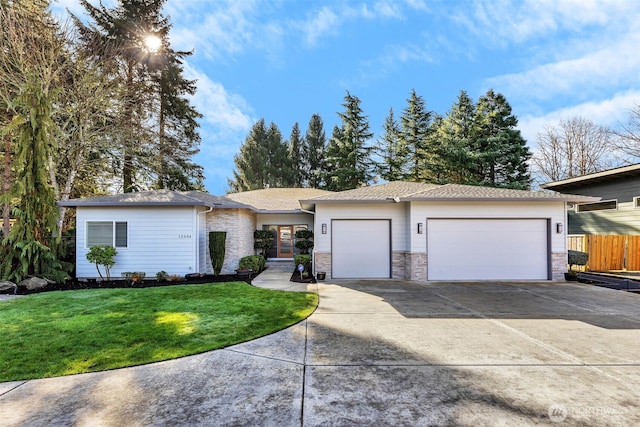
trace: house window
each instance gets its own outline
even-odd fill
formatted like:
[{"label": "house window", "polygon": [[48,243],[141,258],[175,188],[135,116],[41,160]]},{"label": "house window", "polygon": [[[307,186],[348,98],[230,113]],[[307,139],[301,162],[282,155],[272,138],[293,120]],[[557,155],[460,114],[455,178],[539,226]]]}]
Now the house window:
[{"label": "house window", "polygon": [[576,212],[580,213],[597,211],[606,210],[617,210],[617,200],[609,200],[607,201],[603,201],[599,202],[591,203],[580,204],[576,205]]},{"label": "house window", "polygon": [[637,196],[633,198],[633,199],[634,205],[633,203],[634,208],[640,208],[640,197]]},{"label": "house window", "polygon": [[87,221],[86,237],[86,247],[99,246],[112,246],[118,248],[126,248],[128,245],[128,227],[127,222],[101,221]]}]

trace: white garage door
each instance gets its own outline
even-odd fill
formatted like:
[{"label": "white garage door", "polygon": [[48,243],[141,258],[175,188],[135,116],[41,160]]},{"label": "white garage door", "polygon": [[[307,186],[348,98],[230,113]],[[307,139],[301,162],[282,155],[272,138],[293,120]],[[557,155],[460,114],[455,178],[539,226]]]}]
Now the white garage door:
[{"label": "white garage door", "polygon": [[332,278],[390,278],[391,241],[389,220],[333,220],[332,225]]},{"label": "white garage door", "polygon": [[427,219],[428,280],[547,280],[549,276],[548,228],[547,219]]}]

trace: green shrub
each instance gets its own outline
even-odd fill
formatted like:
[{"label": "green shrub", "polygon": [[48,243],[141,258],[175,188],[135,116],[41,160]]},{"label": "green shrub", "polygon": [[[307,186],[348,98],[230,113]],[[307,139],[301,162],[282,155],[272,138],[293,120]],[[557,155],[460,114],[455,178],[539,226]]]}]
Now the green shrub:
[{"label": "green shrub", "polygon": [[219,275],[224,263],[225,254],[226,232],[222,231],[213,231],[209,233],[209,252],[213,270],[215,277]]},{"label": "green shrub", "polygon": [[313,248],[314,244],[313,240],[311,240],[313,237],[313,231],[308,229],[298,229],[295,233],[296,239],[300,239],[295,242],[295,247],[301,250],[301,254],[308,254],[309,249]]},{"label": "green shrub", "polygon": [[588,260],[588,253],[574,250],[568,250],[568,263],[570,266],[569,270],[571,271],[573,265],[583,266],[587,264]]},{"label": "green shrub", "polygon": [[304,267],[304,271],[310,273],[312,270],[312,256],[307,254],[300,254],[294,256],[294,261],[296,272],[299,266],[301,263]]},{"label": "green shrub", "polygon": [[105,269],[107,280],[110,280],[110,269],[115,263],[114,257],[117,253],[116,249],[111,246],[92,246],[86,256],[86,258],[88,261],[96,264],[96,268],[102,281],[104,279],[101,272],[98,265],[103,265]]},{"label": "green shrub", "polygon": [[265,260],[263,256],[259,255],[249,255],[251,256],[246,256],[240,259],[239,264],[239,269],[250,269],[256,272],[261,271],[265,266]]},{"label": "green shrub", "polygon": [[162,281],[166,281],[168,277],[168,273],[167,272],[163,270],[156,273],[156,280],[160,282]]},{"label": "green shrub", "polygon": [[254,230],[254,249],[261,249],[261,255],[266,258],[267,252],[273,245],[276,235],[273,230]]}]

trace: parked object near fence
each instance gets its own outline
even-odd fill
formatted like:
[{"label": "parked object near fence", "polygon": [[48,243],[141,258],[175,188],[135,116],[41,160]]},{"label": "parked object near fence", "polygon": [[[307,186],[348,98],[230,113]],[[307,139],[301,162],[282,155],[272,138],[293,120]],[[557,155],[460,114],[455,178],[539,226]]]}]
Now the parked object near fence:
[{"label": "parked object near fence", "polygon": [[568,249],[586,252],[590,255],[586,267],[586,271],[640,271],[640,236],[632,235],[569,235],[567,245]]}]

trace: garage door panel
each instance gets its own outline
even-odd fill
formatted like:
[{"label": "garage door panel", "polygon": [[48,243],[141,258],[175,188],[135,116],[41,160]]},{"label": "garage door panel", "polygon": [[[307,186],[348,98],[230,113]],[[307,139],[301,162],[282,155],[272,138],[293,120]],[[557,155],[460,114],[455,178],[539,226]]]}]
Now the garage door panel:
[{"label": "garage door panel", "polygon": [[389,220],[333,220],[332,225],[332,278],[390,278],[390,249],[391,245]]},{"label": "garage door panel", "polygon": [[428,255],[428,280],[548,280],[548,228],[546,219],[429,219],[427,223]]}]

